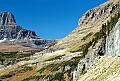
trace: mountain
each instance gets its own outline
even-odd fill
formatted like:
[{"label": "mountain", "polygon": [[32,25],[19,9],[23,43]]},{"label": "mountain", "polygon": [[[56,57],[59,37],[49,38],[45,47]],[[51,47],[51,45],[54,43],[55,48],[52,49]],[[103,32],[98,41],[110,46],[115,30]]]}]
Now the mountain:
[{"label": "mountain", "polygon": [[[80,76],[78,80],[79,81],[119,81],[120,79],[120,72],[119,74],[120,70],[120,49],[119,45],[120,46],[119,42],[120,38],[119,34],[120,35],[119,29],[120,31],[120,14],[119,12],[119,16],[117,19],[117,16],[114,17],[116,21],[114,21],[115,23],[114,25],[107,36],[105,40],[106,41],[105,44],[105,50],[104,48],[105,53],[103,55],[99,55],[100,49],[96,49],[101,47],[98,47],[102,45],[100,45],[100,41],[99,40],[99,45],[95,47],[97,48],[91,49],[93,50],[89,53],[91,53],[90,57],[92,58],[88,61],[92,60],[90,61],[93,61],[91,68],[90,66],[89,69],[85,69],[88,71],[85,74]],[[86,63],[86,65],[88,65],[91,63]],[[96,52],[97,54],[99,56],[96,56]],[[112,23],[113,25],[112,21],[110,24]],[[109,25],[108,23],[107,26]],[[101,42],[103,42],[102,40]],[[103,49],[103,46],[102,47]]]},{"label": "mountain", "polygon": [[56,43],[56,41],[54,40],[47,40],[43,39],[40,37],[36,35],[35,31],[28,30],[23,28],[23,27],[16,24],[16,21],[13,14],[9,12],[3,12],[1,13],[0,14],[0,44],[16,44],[32,47],[38,47],[42,49],[50,46]]},{"label": "mountain", "polygon": [[111,16],[114,16],[116,12],[120,11],[120,0],[108,0],[108,1],[100,5],[99,6],[89,10],[79,19],[78,23],[78,27],[71,32],[71,33],[61,40],[55,45],[55,49],[56,48],[62,49],[61,48],[67,49],[76,44],[79,43],[83,42],[82,38],[86,36],[88,34],[92,32],[93,33],[94,33],[100,30],[102,24],[106,23],[109,19],[110,21]]},{"label": "mountain", "polygon": [[[0,53],[0,80],[7,81],[120,81],[120,29],[120,0],[108,0],[108,1],[102,4],[97,7],[87,11],[78,22],[78,27],[69,34],[69,35],[62,39],[58,41],[58,43],[40,52],[36,52],[36,53],[31,55],[27,54],[11,53]],[[24,36],[20,37],[20,41],[21,42],[21,40],[25,40]],[[14,42],[12,43],[17,43],[19,42],[19,40],[16,39],[18,42]],[[8,40],[10,39],[12,38],[8,38]]]}]

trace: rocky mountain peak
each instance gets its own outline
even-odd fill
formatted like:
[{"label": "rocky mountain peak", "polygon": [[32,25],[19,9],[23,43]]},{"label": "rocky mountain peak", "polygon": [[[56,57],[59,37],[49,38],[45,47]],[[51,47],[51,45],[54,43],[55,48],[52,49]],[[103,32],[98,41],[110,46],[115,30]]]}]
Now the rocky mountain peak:
[{"label": "rocky mountain peak", "polygon": [[37,36],[35,32],[30,30],[28,30],[19,25],[16,24],[16,21],[14,15],[10,12],[4,12],[0,13],[0,45],[3,44],[18,44],[26,46],[35,47],[39,47],[44,48],[53,44],[55,43],[57,43],[51,40],[47,40],[40,38],[42,37]]},{"label": "rocky mountain peak", "polygon": [[3,12],[1,13],[0,14],[0,25],[16,25],[16,22],[14,16],[11,12]]},{"label": "rocky mountain peak", "polygon": [[99,21],[100,20],[101,22],[102,19],[106,19],[112,15],[113,14],[119,11],[120,7],[120,2],[119,4],[120,0],[110,0],[108,1],[103,4],[102,4],[95,8],[89,10],[85,13],[81,19],[79,19],[78,26],[81,26],[79,27],[84,26],[88,24],[92,24],[91,25],[95,22]]}]

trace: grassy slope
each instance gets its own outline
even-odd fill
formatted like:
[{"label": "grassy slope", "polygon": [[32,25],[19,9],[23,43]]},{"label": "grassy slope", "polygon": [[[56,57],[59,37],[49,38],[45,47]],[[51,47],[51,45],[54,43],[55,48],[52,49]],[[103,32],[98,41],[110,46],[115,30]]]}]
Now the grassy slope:
[{"label": "grassy slope", "polygon": [[80,76],[78,81],[120,81],[120,57],[114,56],[116,57],[109,56],[105,56],[101,58],[97,60],[96,60],[92,67],[87,71],[87,73],[81,76]]}]

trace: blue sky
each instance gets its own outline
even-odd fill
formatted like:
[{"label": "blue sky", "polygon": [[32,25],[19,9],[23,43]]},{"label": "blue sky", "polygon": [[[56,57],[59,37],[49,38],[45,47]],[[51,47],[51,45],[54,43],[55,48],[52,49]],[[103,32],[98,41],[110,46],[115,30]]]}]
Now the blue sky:
[{"label": "blue sky", "polygon": [[86,11],[99,5],[102,3],[106,2],[108,0],[0,0],[0,12],[7,11],[8,11],[13,13],[16,19],[18,25],[22,26],[27,29],[35,31],[37,35],[38,35],[43,38],[48,39],[57,39],[62,38],[69,34],[72,30],[76,28],[78,24],[78,20]]}]

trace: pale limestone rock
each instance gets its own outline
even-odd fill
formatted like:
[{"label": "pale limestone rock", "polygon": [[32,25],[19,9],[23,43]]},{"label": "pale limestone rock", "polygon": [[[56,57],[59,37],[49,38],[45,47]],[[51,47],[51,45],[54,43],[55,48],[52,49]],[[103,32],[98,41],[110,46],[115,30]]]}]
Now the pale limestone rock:
[{"label": "pale limestone rock", "polygon": [[108,37],[106,39],[106,54],[116,56],[114,55],[120,56],[120,19],[119,19],[115,27],[114,29],[113,27],[113,29],[110,33]]}]

